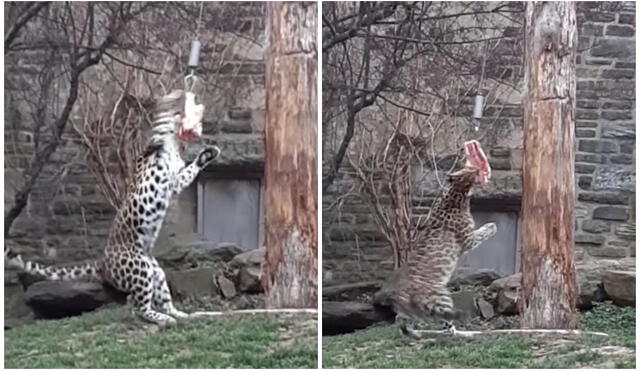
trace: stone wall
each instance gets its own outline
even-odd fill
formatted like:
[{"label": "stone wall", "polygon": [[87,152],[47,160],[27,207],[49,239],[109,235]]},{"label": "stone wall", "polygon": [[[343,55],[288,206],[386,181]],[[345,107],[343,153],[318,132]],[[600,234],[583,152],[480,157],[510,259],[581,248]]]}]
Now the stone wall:
[{"label": "stone wall", "polygon": [[[635,2],[606,3],[580,3],[578,10],[579,50],[577,62],[576,147],[576,256],[579,261],[594,262],[635,256]],[[513,38],[505,40],[497,54],[489,56],[487,74],[521,76],[517,86],[487,100],[493,103],[485,107],[484,116],[479,123],[480,130],[474,137],[479,138],[486,149],[493,171],[491,184],[477,192],[472,202],[472,210],[519,210],[521,197],[522,141],[522,93],[524,86],[522,64],[521,29],[515,26],[506,30]],[[370,211],[353,191],[354,181],[346,167],[341,176],[323,197],[323,285],[386,279],[393,267],[391,251],[382,234],[378,232]],[[431,201],[440,190],[434,171],[419,184],[414,201],[415,215],[427,215]],[[469,97],[469,110],[462,114],[471,116],[473,101]],[[452,154],[442,153],[440,157],[446,161]]]},{"label": "stone wall", "polygon": [[[202,43],[200,79],[200,96],[206,106],[205,121],[203,125],[204,142],[216,141],[223,151],[215,170],[262,169],[264,158],[263,134],[264,110],[264,48],[266,40],[263,3],[246,3],[229,7],[234,16],[213,12],[223,19],[208,19],[205,12],[203,32],[200,39]],[[44,168],[29,198],[28,204],[5,237],[5,243],[28,258],[47,263],[60,263],[94,258],[102,251],[114,211],[99,191],[84,159],[85,153],[69,123],[61,145]],[[25,102],[24,90],[37,83],[38,74],[46,60],[28,53],[14,53],[5,57],[5,209],[12,204],[14,193],[22,180],[21,175],[28,166],[35,147],[32,122],[33,108]],[[196,187],[192,186],[174,203],[161,233],[162,240],[169,236],[191,238],[196,229]],[[183,49],[182,54],[188,53],[191,32],[185,32],[179,44],[173,44],[175,35],[168,32],[155,36],[160,40]],[[112,82],[99,65],[91,72],[94,86],[110,86]],[[185,159],[192,159],[202,146],[194,145],[187,149]],[[173,77],[180,83],[184,66],[176,66]],[[166,61],[147,58],[147,65],[160,66]],[[158,17],[168,16],[159,9]],[[77,105],[81,105],[83,97],[79,97]]]}]

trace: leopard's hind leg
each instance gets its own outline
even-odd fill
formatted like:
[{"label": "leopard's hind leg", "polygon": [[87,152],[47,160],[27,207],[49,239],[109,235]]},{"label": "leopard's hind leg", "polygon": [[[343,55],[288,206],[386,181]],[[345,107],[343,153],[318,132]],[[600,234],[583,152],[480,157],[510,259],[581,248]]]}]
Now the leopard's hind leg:
[{"label": "leopard's hind leg", "polygon": [[175,308],[172,301],[172,297],[166,280],[166,276],[163,270],[159,265],[155,258],[151,258],[153,270],[153,282],[154,288],[153,301],[155,308],[164,313],[176,318],[186,318],[190,316],[186,313]]},{"label": "leopard's hind leg", "polygon": [[[152,262],[150,258],[144,255],[122,255],[117,257],[118,265],[111,263],[111,270],[112,284],[118,289],[124,292],[129,293],[128,298],[128,302],[133,305],[133,310],[136,315],[149,322],[161,325],[169,325],[177,322],[172,316],[151,309],[154,296],[154,270]],[[112,258],[112,262],[116,260]]]},{"label": "leopard's hind leg", "polygon": [[428,294],[414,299],[414,303],[420,310],[422,314],[422,317],[429,317],[429,319],[435,319],[441,323],[441,329],[453,334],[457,331],[452,321],[452,320],[460,318],[461,313],[454,308],[454,304],[449,291],[446,287],[435,286]]}]

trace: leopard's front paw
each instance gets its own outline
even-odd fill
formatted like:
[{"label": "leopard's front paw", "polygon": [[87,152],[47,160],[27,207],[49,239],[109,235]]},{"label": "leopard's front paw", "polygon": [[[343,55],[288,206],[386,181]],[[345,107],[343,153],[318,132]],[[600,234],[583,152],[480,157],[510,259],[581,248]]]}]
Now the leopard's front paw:
[{"label": "leopard's front paw", "polygon": [[196,163],[200,168],[204,168],[212,161],[219,156],[221,152],[218,146],[212,146],[204,149],[200,152],[197,158]]},{"label": "leopard's front paw", "polygon": [[495,223],[491,222],[484,225],[483,226],[484,229],[487,236],[488,237],[495,235],[495,234],[497,231],[497,226]]}]

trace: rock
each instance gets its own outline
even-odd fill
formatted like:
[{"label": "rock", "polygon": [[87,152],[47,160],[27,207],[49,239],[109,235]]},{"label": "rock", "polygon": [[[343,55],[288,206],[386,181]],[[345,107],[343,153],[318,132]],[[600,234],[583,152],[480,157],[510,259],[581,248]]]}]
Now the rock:
[{"label": "rock", "polygon": [[322,333],[324,336],[348,333],[365,328],[378,322],[387,321],[389,322],[394,320],[395,316],[392,311],[376,307],[370,304],[354,302],[345,302],[323,301],[322,306]]},{"label": "rock", "polygon": [[360,282],[351,284],[347,284],[331,286],[322,286],[322,295],[324,300],[335,301],[349,301],[368,294],[372,294],[380,290],[382,283],[378,281],[372,281],[368,282]]},{"label": "rock", "polygon": [[5,329],[12,328],[30,321],[34,318],[34,314],[29,306],[26,305],[25,300],[25,295],[23,287],[19,283],[15,274],[11,274],[9,270],[5,270],[4,297],[4,309]]},{"label": "rock", "polygon": [[260,248],[253,250],[249,251],[238,254],[231,260],[230,266],[233,268],[239,268],[244,266],[251,265],[261,264],[264,260],[265,252],[265,248]]},{"label": "rock", "polygon": [[516,273],[516,274],[496,280],[489,286],[488,291],[495,297],[497,313],[501,314],[512,315],[518,314],[518,304],[521,277],[521,273]]},{"label": "rock", "polygon": [[451,295],[454,304],[454,308],[462,315],[462,319],[466,319],[474,317],[478,314],[475,302],[475,298],[476,292],[469,290],[461,290],[463,291],[452,292]]},{"label": "rock", "polygon": [[213,268],[198,268],[194,269],[175,271],[166,271],[167,280],[173,297],[177,300],[183,300],[189,298],[198,298],[217,295],[219,292],[214,280],[216,273]]},{"label": "rock", "polygon": [[242,292],[249,293],[259,293],[263,291],[260,278],[261,278],[262,264],[264,260],[265,250],[263,247],[258,249],[242,253],[237,255],[231,260],[230,267],[236,271],[236,277],[237,289]]},{"label": "rock", "polygon": [[203,262],[229,262],[235,256],[243,252],[237,245],[230,243],[214,243],[204,240],[198,236],[187,235],[181,236],[171,239],[163,244],[171,246],[157,249],[160,251],[156,254],[156,258],[162,267],[176,269],[191,267],[196,266]]},{"label": "rock", "polygon": [[605,293],[610,297],[615,304],[623,306],[635,306],[635,280],[636,276],[635,271],[613,270],[605,272],[603,276],[603,284]]},{"label": "rock", "polygon": [[231,243],[224,243],[212,244],[208,242],[204,242],[193,245],[186,258],[190,261],[218,261],[229,262],[236,256],[242,253],[242,249],[235,244]]},{"label": "rock", "polygon": [[373,297],[373,301],[374,305],[382,307],[391,307],[393,304],[393,296],[397,289],[397,285],[398,281],[402,275],[406,274],[407,267],[401,267],[393,272],[389,277],[382,285],[379,291],[376,292]]},{"label": "rock", "polygon": [[494,271],[489,269],[483,269],[479,270],[475,270],[471,272],[465,271],[456,271],[448,286],[454,287],[467,286],[488,286],[494,281],[502,277],[503,276]]},{"label": "rock", "polygon": [[577,308],[581,310],[587,310],[592,308],[594,302],[602,302],[605,298],[605,294],[601,284],[602,280],[602,270],[596,265],[576,265],[576,275],[579,292],[579,295],[577,304]]},{"label": "rock", "polygon": [[236,294],[236,290],[235,286],[233,282],[222,275],[220,275],[216,277],[216,281],[219,289],[224,298],[228,298],[226,299],[233,298]]},{"label": "rock", "polygon": [[99,283],[80,281],[39,281],[28,288],[25,294],[25,300],[28,306],[31,307],[37,317],[42,318],[60,318],[78,315],[90,311],[94,310],[104,305],[115,302],[126,304],[126,294],[115,290]]},{"label": "rock", "polygon": [[478,298],[476,304],[482,318],[489,320],[495,316],[495,312],[492,304],[481,298]]},{"label": "rock", "polygon": [[237,276],[238,290],[242,292],[254,294],[263,292],[263,288],[261,282],[261,267],[247,266],[249,267],[243,267],[239,272]]}]

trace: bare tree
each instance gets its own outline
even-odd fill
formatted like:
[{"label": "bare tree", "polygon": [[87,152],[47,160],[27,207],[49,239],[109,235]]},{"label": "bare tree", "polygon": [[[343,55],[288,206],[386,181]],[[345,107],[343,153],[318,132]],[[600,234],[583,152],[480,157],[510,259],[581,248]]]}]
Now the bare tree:
[{"label": "bare tree", "polygon": [[315,307],[317,303],[317,102],[317,56],[316,33],[317,3],[275,2],[267,5],[267,27],[269,38],[269,49],[267,55],[265,144],[266,149],[265,190],[266,259],[263,272],[263,281],[267,294],[267,305],[272,308],[293,307]]},{"label": "bare tree", "polygon": [[[492,62],[498,58],[496,51],[514,47],[518,53],[516,40],[520,34],[513,29],[522,10],[517,4],[494,3],[446,3],[381,2],[377,3],[331,3],[323,8],[323,162],[323,192],[327,191],[340,172],[356,181],[356,186],[347,192],[340,188],[339,201],[329,207],[337,209],[353,195],[368,205],[376,226],[391,247],[395,269],[401,266],[420,235],[427,218],[421,210],[429,206],[433,196],[443,186],[442,175],[456,165],[463,142],[471,137],[481,140],[491,138],[491,131],[476,132],[470,111],[470,97],[478,93],[485,95],[489,106],[500,100],[500,91],[506,86],[510,88],[520,76],[519,72]],[[437,181],[429,191],[422,185],[434,176]],[[330,219],[333,213],[325,208],[323,212],[324,220]],[[442,159],[440,154],[445,151],[453,152],[453,157]],[[493,123],[485,120],[482,125],[489,126]],[[346,158],[349,166],[341,165]]]},{"label": "bare tree", "polygon": [[[503,21],[522,11],[517,5],[500,2],[492,3],[381,2],[341,3],[327,3],[323,8],[323,193],[333,184],[349,146],[358,128],[361,112],[368,107],[382,104],[394,109],[407,110],[428,117],[432,114],[422,108],[434,99],[445,101],[449,98],[440,91],[452,78],[464,83],[460,90],[468,90],[471,85],[477,88],[477,81],[472,77],[480,75],[483,63],[482,54],[487,55],[503,41],[506,28]],[[485,78],[502,81],[508,72],[488,64],[490,69]],[[413,107],[408,103],[417,99],[417,104]]]},{"label": "bare tree", "polygon": [[575,66],[577,43],[575,3],[549,2],[545,3],[528,3],[526,10],[526,68],[527,94],[525,98],[523,180],[522,231],[522,281],[521,300],[522,326],[526,328],[556,328],[571,329],[577,326],[576,304],[577,292],[574,259],[574,209],[575,205],[574,142],[574,118],[576,93]]},{"label": "bare tree", "polygon": [[99,64],[110,49],[117,48],[130,22],[152,7],[152,3],[84,3],[80,4],[60,3],[55,4],[13,3],[4,6],[12,15],[5,26],[5,30],[9,29],[5,37],[5,63],[13,63],[19,65],[18,61],[23,52],[37,55],[45,60],[35,85],[24,87],[24,101],[32,106],[33,124],[30,129],[33,136],[34,152],[26,166],[19,169],[21,176],[15,187],[12,200],[6,208],[5,217],[5,233],[9,233],[11,226],[27,204],[29,196],[43,169],[60,144],[78,97],[79,88],[87,71]]}]

